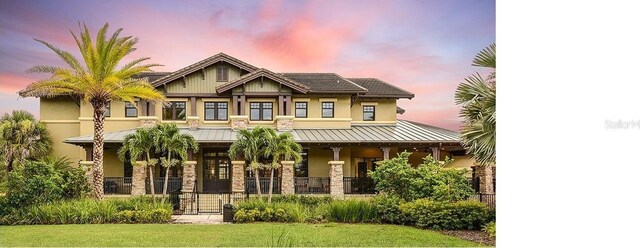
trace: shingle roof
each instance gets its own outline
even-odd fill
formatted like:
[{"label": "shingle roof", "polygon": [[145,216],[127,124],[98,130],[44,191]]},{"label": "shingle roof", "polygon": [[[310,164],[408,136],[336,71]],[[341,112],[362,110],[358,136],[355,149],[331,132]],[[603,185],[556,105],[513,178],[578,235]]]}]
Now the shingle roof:
[{"label": "shingle roof", "polygon": [[233,65],[250,72],[259,69],[254,66],[235,58],[223,53],[219,53],[215,55],[173,72],[153,82],[152,85],[156,87],[165,83],[167,83],[176,79],[194,72],[203,68],[219,62],[225,62]]},{"label": "shingle roof", "polygon": [[403,114],[405,113],[405,109],[402,108],[397,106],[396,109],[396,113],[399,114]]},{"label": "shingle roof", "polygon": [[367,92],[367,89],[362,87],[339,75],[334,73],[281,73],[286,77],[295,81],[309,86],[309,92],[314,93],[363,93]]},{"label": "shingle roof", "polygon": [[141,72],[143,73],[139,73],[131,77],[136,78],[148,78],[148,82],[152,82],[167,75],[171,74],[171,72]]},{"label": "shingle roof", "polygon": [[367,89],[369,91],[362,96],[367,97],[384,97],[403,98],[407,98],[411,99],[415,96],[413,93],[409,92],[398,87],[381,80],[374,78],[346,78],[349,80]]},{"label": "shingle roof", "polygon": [[[403,143],[409,144],[418,143],[438,143],[451,142],[455,143],[459,142],[460,137],[458,133],[448,130],[423,124],[402,120],[398,120],[396,125],[354,125],[349,129],[295,129],[291,132],[297,142],[302,143],[313,143],[317,144],[324,143]],[[181,128],[180,132],[191,134],[199,143],[231,143],[236,140],[236,136],[237,132],[227,128],[199,128],[196,130],[190,130],[187,128]],[[134,129],[112,132],[108,132],[104,134],[104,143],[121,143],[125,136],[134,132]],[[94,140],[92,135],[85,135],[66,139],[65,142],[75,144],[86,143],[90,143]]]}]

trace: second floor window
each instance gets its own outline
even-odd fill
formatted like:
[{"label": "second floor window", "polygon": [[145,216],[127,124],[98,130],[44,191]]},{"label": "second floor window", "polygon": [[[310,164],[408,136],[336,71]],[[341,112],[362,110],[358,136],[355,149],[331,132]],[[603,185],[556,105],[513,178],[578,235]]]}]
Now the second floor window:
[{"label": "second floor window", "polygon": [[272,120],[273,107],[273,103],[269,102],[251,102],[250,105],[250,120],[255,121],[268,121]]},{"label": "second floor window", "polygon": [[217,67],[216,72],[216,81],[219,82],[227,82],[228,80],[228,68],[226,67]]},{"label": "second floor window", "polygon": [[125,117],[137,117],[138,113],[137,111],[137,107],[133,104],[129,102],[125,102]]},{"label": "second floor window", "polygon": [[228,103],[226,102],[205,102],[205,120],[227,120],[228,108]]},{"label": "second floor window", "polygon": [[363,120],[366,121],[374,121],[375,119],[375,106],[363,106]]},{"label": "second floor window", "polygon": [[307,103],[305,102],[296,102],[295,105],[295,117],[298,118],[307,118]]},{"label": "second floor window", "polygon": [[163,106],[163,120],[185,120],[186,118],[186,102],[175,102],[171,101],[173,102],[168,103]]},{"label": "second floor window", "polygon": [[334,103],[332,102],[322,102],[322,117],[325,118],[333,118],[334,116]]},{"label": "second floor window", "polygon": [[110,117],[111,115],[111,102],[108,102],[106,106],[106,110],[104,116],[106,117]]}]

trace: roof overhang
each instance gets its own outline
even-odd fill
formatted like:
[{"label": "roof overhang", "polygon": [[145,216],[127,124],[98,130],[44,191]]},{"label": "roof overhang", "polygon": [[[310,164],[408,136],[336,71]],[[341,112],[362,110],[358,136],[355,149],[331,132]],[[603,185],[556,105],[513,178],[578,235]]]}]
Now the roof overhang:
[{"label": "roof overhang", "polygon": [[223,53],[220,53],[215,55],[191,65],[188,66],[176,71],[158,79],[153,82],[151,82],[152,86],[157,87],[175,80],[187,75],[204,69],[204,68],[219,62],[225,62],[237,67],[243,70],[250,72],[257,70],[258,68],[254,66],[235,58]]}]

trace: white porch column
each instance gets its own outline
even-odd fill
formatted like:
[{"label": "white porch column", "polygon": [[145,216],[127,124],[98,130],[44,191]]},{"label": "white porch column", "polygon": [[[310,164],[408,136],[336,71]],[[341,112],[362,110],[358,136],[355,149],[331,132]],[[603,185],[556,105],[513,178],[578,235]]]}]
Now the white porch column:
[{"label": "white porch column", "polygon": [[440,148],[438,147],[431,147],[432,153],[433,158],[438,161],[440,161]]},{"label": "white porch column", "polygon": [[383,160],[387,160],[389,159],[390,147],[381,147],[381,149],[383,153]]}]

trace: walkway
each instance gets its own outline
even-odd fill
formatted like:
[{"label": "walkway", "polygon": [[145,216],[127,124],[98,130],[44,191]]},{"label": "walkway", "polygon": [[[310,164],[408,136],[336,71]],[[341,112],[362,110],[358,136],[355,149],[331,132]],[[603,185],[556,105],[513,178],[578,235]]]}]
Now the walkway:
[{"label": "walkway", "polygon": [[199,215],[173,215],[172,218],[172,223],[179,224],[225,224],[223,221],[223,216],[220,214],[201,214]]}]

